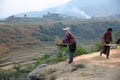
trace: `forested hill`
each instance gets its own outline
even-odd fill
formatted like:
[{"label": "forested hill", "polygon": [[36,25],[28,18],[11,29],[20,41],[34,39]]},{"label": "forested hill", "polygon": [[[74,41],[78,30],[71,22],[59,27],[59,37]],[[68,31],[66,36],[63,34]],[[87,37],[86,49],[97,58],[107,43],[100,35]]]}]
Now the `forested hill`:
[{"label": "forested hill", "polygon": [[1,21],[0,24],[0,48],[6,49],[7,50],[15,48],[19,48],[24,47],[28,45],[35,45],[43,43],[41,42],[43,41],[54,42],[55,36],[57,35],[61,37],[62,39],[65,35],[65,32],[61,29],[67,26],[71,27],[71,29],[74,35],[76,36],[77,42],[85,44],[87,43],[91,43],[100,40],[101,36],[105,30],[109,27],[113,28],[113,32],[113,36],[115,36],[114,34],[118,34],[119,36],[120,28],[120,18],[94,18],[86,20],[80,19],[59,19],[59,20],[35,18],[18,18],[12,17],[14,18],[10,18],[4,21]]}]

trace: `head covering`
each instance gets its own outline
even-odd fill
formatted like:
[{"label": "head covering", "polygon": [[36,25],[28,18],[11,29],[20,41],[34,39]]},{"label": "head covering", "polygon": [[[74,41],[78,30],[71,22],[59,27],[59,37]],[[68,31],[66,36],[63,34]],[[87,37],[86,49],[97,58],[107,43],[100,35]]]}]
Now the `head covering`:
[{"label": "head covering", "polygon": [[108,28],[107,31],[112,31],[112,28]]},{"label": "head covering", "polygon": [[67,28],[63,28],[63,30],[69,30],[70,32],[70,27],[65,27]]}]

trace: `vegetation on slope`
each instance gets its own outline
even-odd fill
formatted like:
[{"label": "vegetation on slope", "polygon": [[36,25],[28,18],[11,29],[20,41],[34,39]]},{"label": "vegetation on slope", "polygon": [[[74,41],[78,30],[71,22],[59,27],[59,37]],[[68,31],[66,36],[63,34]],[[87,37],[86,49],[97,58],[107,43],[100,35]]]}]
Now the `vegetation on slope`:
[{"label": "vegetation on slope", "polygon": [[[0,47],[2,47],[1,51],[0,51],[1,53],[5,52],[9,52],[11,49],[22,48],[28,46],[40,45],[42,42],[40,41],[50,41],[54,42],[55,36],[57,35],[61,37],[62,38],[64,38],[65,34],[65,32],[61,29],[67,26],[69,26],[71,29],[77,40],[77,43],[80,44],[88,44],[97,43],[100,39],[101,41],[101,37],[104,31],[109,27],[113,28],[113,38],[115,35],[119,35],[120,25],[120,20],[119,18],[113,19],[102,18],[96,19],[92,18],[94,19],[84,20],[80,19],[62,20],[57,20],[59,21],[44,19],[44,20],[37,18],[38,19],[28,18],[27,19],[21,18],[13,18],[15,19],[7,20],[0,22]],[[119,36],[116,37],[116,38],[117,39]],[[5,51],[2,51],[3,50]]]}]

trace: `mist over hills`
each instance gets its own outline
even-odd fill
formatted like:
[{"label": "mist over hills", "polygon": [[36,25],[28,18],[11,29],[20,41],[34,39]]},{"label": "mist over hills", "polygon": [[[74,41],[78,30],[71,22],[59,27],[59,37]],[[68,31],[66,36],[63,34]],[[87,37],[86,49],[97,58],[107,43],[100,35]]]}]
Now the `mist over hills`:
[{"label": "mist over hills", "polygon": [[25,14],[29,17],[41,17],[49,12],[52,13],[56,13],[68,16],[73,16],[79,18],[88,18],[86,19],[93,17],[98,17],[109,16],[113,15],[120,14],[120,10],[119,3],[120,1],[118,0],[104,0],[106,1],[102,0],[90,0],[92,1],[86,0],[81,1],[83,0],[71,0],[71,1],[64,5],[52,8],[46,9],[42,11],[37,11],[27,12],[19,14],[14,15],[18,17],[23,17]]}]

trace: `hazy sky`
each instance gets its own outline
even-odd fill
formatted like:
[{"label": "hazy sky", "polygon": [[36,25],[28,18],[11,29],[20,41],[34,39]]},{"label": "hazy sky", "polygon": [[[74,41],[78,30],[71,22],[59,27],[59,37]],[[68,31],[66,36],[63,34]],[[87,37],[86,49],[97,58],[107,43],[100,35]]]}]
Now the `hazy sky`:
[{"label": "hazy sky", "polygon": [[[3,18],[5,18],[9,16],[25,12],[36,11],[40,11],[45,9],[54,7],[66,4],[67,2],[72,1],[72,0],[0,0],[0,19]],[[73,1],[73,4],[76,5],[80,5],[81,7],[85,6],[83,7],[92,6],[101,6],[101,8],[103,4],[103,6],[106,5],[106,7],[110,8],[112,6],[109,6],[109,4],[115,7],[115,9],[118,8],[120,8],[119,6],[120,0],[79,0],[77,1],[73,0]],[[74,10],[77,11],[77,9]],[[81,13],[84,14],[86,13]],[[79,13],[78,11],[77,13]]]},{"label": "hazy sky", "polygon": [[0,0],[0,18],[9,17],[7,16],[13,15],[19,13],[33,11],[39,11],[43,10],[47,8],[58,6],[62,5],[70,1],[71,0]]}]

